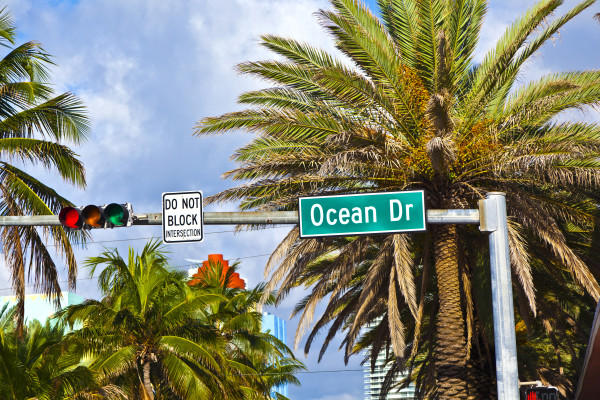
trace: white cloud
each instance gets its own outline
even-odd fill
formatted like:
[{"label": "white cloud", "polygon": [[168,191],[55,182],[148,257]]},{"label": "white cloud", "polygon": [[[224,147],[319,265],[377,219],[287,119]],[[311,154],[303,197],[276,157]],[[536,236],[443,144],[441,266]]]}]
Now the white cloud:
[{"label": "white cloud", "polygon": [[9,296],[15,293],[10,289],[12,284],[11,279],[11,274],[7,266],[4,258],[4,254],[0,254],[0,296]]},{"label": "white cloud", "polygon": [[[42,41],[59,66],[54,71],[58,90],[72,90],[85,101],[94,123],[93,135],[88,143],[78,149],[88,169],[88,189],[84,192],[68,189],[61,191],[79,204],[114,201],[131,201],[136,212],[160,212],[160,194],[165,191],[201,189],[207,197],[230,185],[219,176],[234,165],[228,159],[234,149],[249,139],[248,134],[201,138],[192,138],[192,127],[200,118],[238,109],[234,99],[242,92],[262,87],[264,83],[237,74],[233,67],[240,62],[274,57],[256,43],[260,34],[281,34],[331,49],[333,45],[312,14],[326,2],[313,0],[221,1],[86,1],[58,8],[38,3],[35,8],[22,3],[12,5],[20,27],[26,31],[29,38]],[[289,229],[268,229],[257,232],[215,233],[234,229],[228,226],[207,226],[203,243],[168,246],[173,266],[187,266],[186,258],[205,259],[209,253],[221,253],[229,260],[241,259],[240,273],[251,287],[264,280],[263,270],[267,257],[261,255],[270,253]],[[94,240],[102,242],[160,235],[160,226],[93,232]],[[296,399],[313,398],[330,393],[318,386],[318,374],[300,375],[303,387],[289,389]],[[121,254],[126,255],[127,244],[141,250],[145,240],[93,244],[77,253],[80,261],[103,250],[102,245],[119,247]],[[338,355],[331,359],[327,357],[319,366],[313,356],[306,361],[310,369],[345,369]],[[80,280],[77,291],[86,296],[99,296],[94,280]],[[234,205],[208,206],[207,211],[234,210]],[[279,317],[288,318],[290,307],[272,310]],[[339,394],[352,392],[347,386],[339,383]],[[293,338],[294,322],[288,324],[288,336]],[[359,378],[352,387],[361,392],[362,386]],[[346,375],[334,374],[332,382]],[[88,271],[82,271],[80,276],[85,278]]]},{"label": "white cloud", "polygon": [[[160,212],[161,192],[200,189],[207,197],[233,184],[220,179],[221,174],[234,166],[229,158],[235,148],[248,141],[251,135],[243,134],[198,138],[190,136],[194,125],[201,118],[240,109],[235,100],[241,92],[266,86],[264,82],[237,75],[233,67],[240,62],[275,57],[257,43],[260,34],[280,34],[334,51],[332,40],[319,26],[313,14],[318,8],[330,8],[326,0],[223,0],[219,1],[109,0],[8,0],[8,6],[15,16],[22,40],[39,40],[55,58],[54,74],[57,91],[71,90],[84,100],[94,123],[93,134],[88,143],[76,149],[84,161],[88,172],[88,188],[84,192],[67,187],[49,174],[42,173],[60,192],[79,204],[131,201],[136,212]],[[187,265],[186,258],[203,259],[210,253],[222,253],[228,260],[270,253],[288,230],[279,229],[238,233],[208,233],[234,229],[228,226],[209,226],[204,243],[168,246],[174,266]],[[524,81],[555,70],[596,67],[600,64],[593,42],[599,28],[589,15],[580,17],[575,25],[564,32],[554,47],[545,48],[543,57],[536,58],[527,68]],[[290,388],[291,398],[299,400],[354,400],[362,397],[362,375],[359,371],[302,375],[302,388]],[[119,248],[124,256],[129,244],[140,250],[148,237],[161,235],[159,226],[93,232],[94,240],[103,242],[77,252],[79,262],[103,250],[102,245]],[[492,47],[505,29],[526,6],[519,0],[492,3],[482,32],[477,61]],[[336,338],[320,364],[316,361],[321,344],[317,339],[308,358],[304,358],[301,347],[298,355],[312,371],[360,369],[360,356],[352,358],[348,367],[343,366],[343,353],[336,351],[340,341]],[[240,272],[251,287],[263,279],[263,267],[267,257],[241,258]],[[286,318],[303,291],[292,292],[274,313]],[[78,284],[78,293],[86,296],[99,296],[94,281],[83,279]],[[236,206],[229,204],[224,206],[209,206],[206,211],[233,210]],[[291,344],[298,318],[288,323],[288,335]],[[0,268],[0,280],[6,279],[5,269]],[[87,278],[87,271],[80,268],[80,277]]]}]

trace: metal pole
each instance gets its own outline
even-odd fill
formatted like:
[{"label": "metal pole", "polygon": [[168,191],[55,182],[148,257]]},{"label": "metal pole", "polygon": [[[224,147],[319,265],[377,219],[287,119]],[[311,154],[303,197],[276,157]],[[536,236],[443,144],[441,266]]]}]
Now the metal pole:
[{"label": "metal pole", "polygon": [[[273,212],[204,212],[204,224],[209,225],[265,224],[298,224],[298,211],[275,211]],[[479,214],[479,210],[475,209],[458,210],[444,210],[435,209],[431,210],[427,210],[427,223],[432,224],[443,224],[447,223],[460,224],[478,224],[480,220]],[[57,215],[41,215],[39,216],[0,216],[0,226],[61,226]],[[162,213],[140,213],[134,214],[133,225],[162,225]]]},{"label": "metal pole", "polygon": [[[498,400],[515,400],[519,398],[519,388],[516,349],[516,344],[508,238],[505,193],[488,193],[485,200],[480,200],[479,209],[426,210],[427,224],[479,224],[481,232],[489,232],[494,327],[498,396]],[[275,211],[273,212],[204,212],[204,225],[271,224],[299,224],[298,211]],[[54,226],[61,225],[56,215],[44,215],[40,216],[0,216],[0,226]],[[133,225],[162,225],[162,213],[134,214]]]},{"label": "metal pole", "polygon": [[505,193],[491,192],[486,195],[486,199],[480,201],[480,231],[489,232],[490,260],[495,348],[498,400],[514,400],[519,398],[519,388],[513,301],[508,240],[508,231]]}]

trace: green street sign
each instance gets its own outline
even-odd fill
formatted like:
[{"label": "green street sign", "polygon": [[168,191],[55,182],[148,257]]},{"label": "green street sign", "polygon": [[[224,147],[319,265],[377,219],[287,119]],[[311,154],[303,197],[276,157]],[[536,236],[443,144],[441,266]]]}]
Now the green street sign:
[{"label": "green street sign", "polygon": [[304,238],[311,237],[334,236],[348,236],[364,234],[372,234],[406,232],[413,231],[424,231],[426,227],[425,198],[424,191],[404,191],[400,192],[390,192],[344,195],[299,197],[300,236]]}]

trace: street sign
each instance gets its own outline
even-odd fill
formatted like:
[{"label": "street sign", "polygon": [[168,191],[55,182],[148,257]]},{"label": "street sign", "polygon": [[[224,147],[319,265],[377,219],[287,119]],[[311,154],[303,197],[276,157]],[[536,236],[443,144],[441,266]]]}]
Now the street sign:
[{"label": "street sign", "polygon": [[374,234],[416,231],[422,231],[426,229],[425,191],[403,191],[401,192],[390,192],[344,195],[303,197],[299,198],[299,209],[300,237],[347,236],[365,234]]},{"label": "street sign", "polygon": [[203,225],[202,192],[198,191],[189,191],[185,192],[170,192],[162,194],[162,216],[163,238],[163,243],[175,243],[198,242],[203,241]]}]

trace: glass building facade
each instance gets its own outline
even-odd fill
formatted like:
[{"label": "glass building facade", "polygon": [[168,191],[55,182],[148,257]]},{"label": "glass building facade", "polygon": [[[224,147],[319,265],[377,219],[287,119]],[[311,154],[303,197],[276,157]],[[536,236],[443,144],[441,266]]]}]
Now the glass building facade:
[{"label": "glass building facade", "polygon": [[[286,340],[286,321],[276,316],[266,312],[263,312],[262,321],[262,332],[269,333],[287,345]],[[276,392],[286,397],[288,396],[288,387],[287,383],[282,385],[279,385],[274,388],[274,392]]]},{"label": "glass building facade", "polygon": [[[385,360],[385,352],[381,352],[376,360],[375,369],[371,372],[371,363],[368,361],[364,366],[364,400],[401,400],[415,399],[415,388],[413,384],[399,391],[396,388],[391,390],[386,397],[381,397],[381,389],[386,375],[390,368],[390,366],[386,367],[384,364]],[[396,379],[398,381],[402,380],[404,376],[398,375]]]}]

